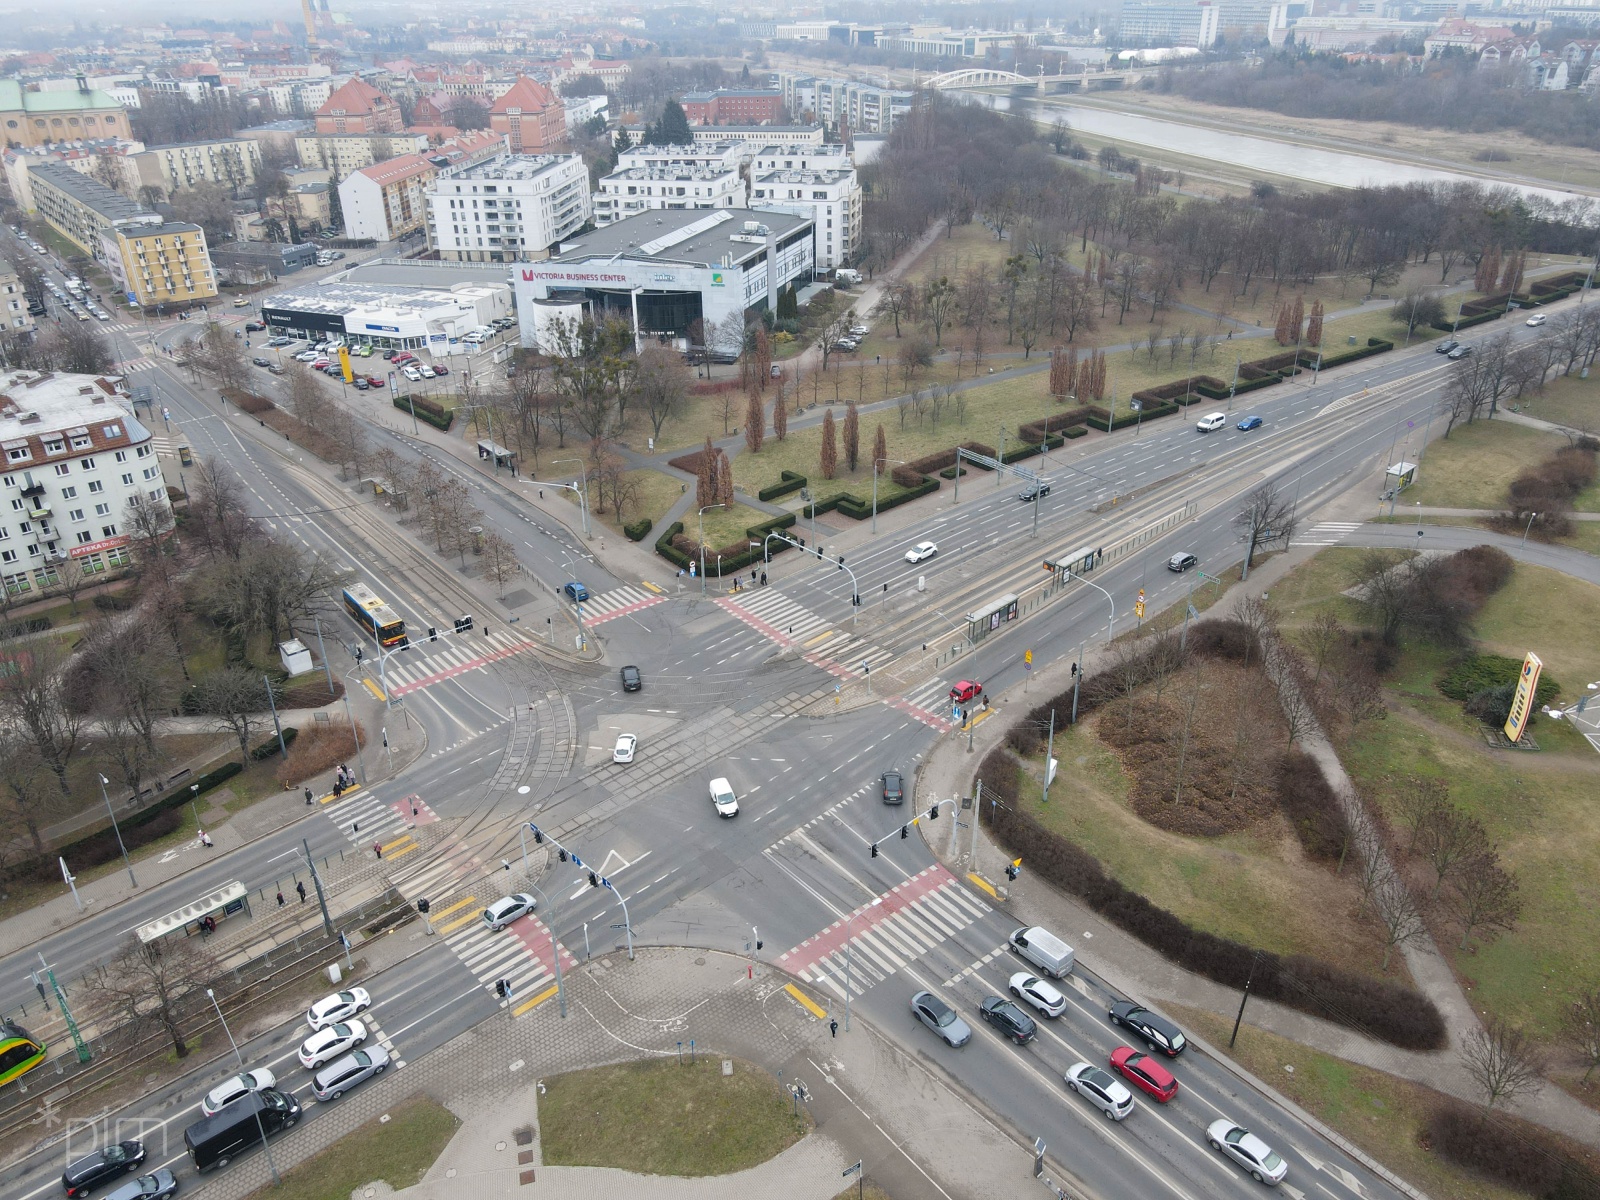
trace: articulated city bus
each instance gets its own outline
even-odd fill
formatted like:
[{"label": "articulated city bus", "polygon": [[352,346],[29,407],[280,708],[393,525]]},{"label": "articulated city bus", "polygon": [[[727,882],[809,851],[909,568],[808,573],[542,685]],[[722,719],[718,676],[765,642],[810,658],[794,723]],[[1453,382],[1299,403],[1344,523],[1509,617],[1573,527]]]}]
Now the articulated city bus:
[{"label": "articulated city bus", "polygon": [[355,583],[343,589],[343,600],[351,615],[384,647],[403,646],[407,644],[404,622],[384,600],[365,584]]},{"label": "articulated city bus", "polygon": [[47,1054],[46,1043],[35,1039],[23,1028],[8,1021],[0,1021],[0,1086],[16,1080],[45,1061]]}]

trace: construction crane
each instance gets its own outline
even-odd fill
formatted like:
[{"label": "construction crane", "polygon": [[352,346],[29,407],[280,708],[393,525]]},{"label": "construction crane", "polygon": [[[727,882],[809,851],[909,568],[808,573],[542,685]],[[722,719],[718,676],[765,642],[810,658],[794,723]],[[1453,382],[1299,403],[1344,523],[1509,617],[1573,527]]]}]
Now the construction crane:
[{"label": "construction crane", "polygon": [[317,21],[314,6],[314,0],[301,0],[302,5],[303,17],[308,44],[315,47],[318,43]]}]

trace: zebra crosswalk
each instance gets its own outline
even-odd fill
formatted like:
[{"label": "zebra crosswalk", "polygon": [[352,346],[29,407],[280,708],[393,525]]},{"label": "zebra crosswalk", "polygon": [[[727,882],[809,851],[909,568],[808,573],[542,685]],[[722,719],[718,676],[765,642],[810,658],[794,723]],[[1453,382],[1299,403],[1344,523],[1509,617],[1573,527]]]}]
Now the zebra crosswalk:
[{"label": "zebra crosswalk", "polygon": [[138,356],[138,357],[122,361],[116,364],[115,374],[125,375],[154,368],[155,364],[148,356]]},{"label": "zebra crosswalk", "polygon": [[341,829],[346,837],[359,847],[381,846],[384,859],[395,860],[402,859],[422,848],[413,835],[414,828],[438,822],[438,816],[418,795],[411,795],[399,801],[385,803],[363,788],[336,799],[330,796],[322,799],[323,813]]},{"label": "zebra crosswalk", "polygon": [[560,953],[563,971],[577,965],[575,957],[556,941],[537,913],[524,916],[496,933],[482,921],[482,911],[501,895],[458,879],[456,863],[442,860],[404,881],[402,888],[408,900],[429,899],[429,924],[488,991],[493,991],[498,980],[506,980],[512,987],[511,1003],[514,1011],[523,1013],[555,992],[555,953]]},{"label": "zebra crosswalk", "polygon": [[1293,539],[1292,545],[1329,546],[1337,544],[1361,527],[1362,522],[1322,522],[1312,527]]},{"label": "zebra crosswalk", "polygon": [[[493,630],[483,637],[475,637],[470,634],[446,637],[436,642],[428,641],[425,634],[413,641],[406,651],[392,658],[383,669],[381,680],[392,697],[402,696],[464,673],[484,667],[523,651],[530,643],[511,633]],[[369,668],[372,675],[376,677],[376,670]]]},{"label": "zebra crosswalk", "polygon": [[775,588],[748,591],[717,599],[716,604],[781,647],[794,647],[809,661],[841,677],[855,677],[889,662],[893,657],[891,653],[860,638],[785,596]]},{"label": "zebra crosswalk", "polygon": [[591,597],[582,604],[583,621],[585,625],[591,627],[663,602],[667,596],[652,593],[644,588],[627,585]]},{"label": "zebra crosswalk", "polygon": [[933,865],[778,957],[777,964],[808,982],[828,988],[842,998],[847,994],[858,996],[991,912],[990,907],[967,893],[956,878],[941,865]]}]

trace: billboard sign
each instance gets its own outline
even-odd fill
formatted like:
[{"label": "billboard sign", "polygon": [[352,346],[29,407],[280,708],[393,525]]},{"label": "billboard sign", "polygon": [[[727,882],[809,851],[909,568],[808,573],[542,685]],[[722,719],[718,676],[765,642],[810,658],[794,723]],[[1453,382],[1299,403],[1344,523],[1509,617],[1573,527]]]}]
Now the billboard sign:
[{"label": "billboard sign", "polygon": [[1519,677],[1508,717],[1503,728],[1508,739],[1514,743],[1520,740],[1524,733],[1531,713],[1543,664],[1536,654],[1529,652],[1524,661]]},{"label": "billboard sign", "polygon": [[347,384],[353,381],[353,371],[347,346],[341,346],[337,352],[343,380]]}]

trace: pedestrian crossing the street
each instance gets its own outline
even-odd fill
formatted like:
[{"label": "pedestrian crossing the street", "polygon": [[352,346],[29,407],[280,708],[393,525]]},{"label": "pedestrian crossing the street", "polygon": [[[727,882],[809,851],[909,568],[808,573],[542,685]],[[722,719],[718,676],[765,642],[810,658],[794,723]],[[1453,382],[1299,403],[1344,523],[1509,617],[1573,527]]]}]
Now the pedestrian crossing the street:
[{"label": "pedestrian crossing the street", "polygon": [[582,603],[582,619],[585,626],[591,627],[663,602],[667,597],[649,591],[642,587],[627,585],[591,597]]},{"label": "pedestrian crossing the street", "polygon": [[408,900],[429,899],[428,922],[487,990],[493,992],[497,981],[506,980],[512,987],[511,1006],[515,1014],[525,1012],[555,994],[554,952],[560,951],[563,971],[576,967],[576,959],[552,937],[550,930],[535,914],[524,916],[499,931],[491,931],[481,918],[485,908],[501,896],[476,885],[459,882],[456,864],[442,860],[404,882],[403,888]]},{"label": "pedestrian crossing the street", "polygon": [[777,965],[812,984],[829,988],[842,999],[847,994],[858,996],[991,912],[990,907],[967,893],[957,879],[941,865],[933,865],[777,958]]},{"label": "pedestrian crossing the street", "polygon": [[855,678],[889,662],[894,655],[865,641],[785,596],[775,588],[742,591],[737,597],[721,597],[715,603],[781,647],[797,649],[808,661],[841,678]]},{"label": "pedestrian crossing the street", "polygon": [[1352,533],[1361,528],[1362,522],[1322,522],[1312,527],[1293,539],[1293,545],[1328,546],[1338,544]]},{"label": "pedestrian crossing the street", "polygon": [[369,679],[374,686],[387,686],[390,697],[399,697],[473,670],[477,670],[523,651],[530,643],[511,633],[494,630],[486,636],[476,637],[470,633],[446,637],[437,642],[428,641],[425,635],[419,636],[406,651],[393,657],[386,663],[380,676],[376,664],[369,664]]},{"label": "pedestrian crossing the street", "polygon": [[353,843],[362,848],[382,847],[384,859],[401,860],[423,848],[413,837],[413,829],[437,822],[438,815],[416,794],[399,801],[384,803],[364,788],[335,799],[331,796],[322,798],[323,811]]}]

